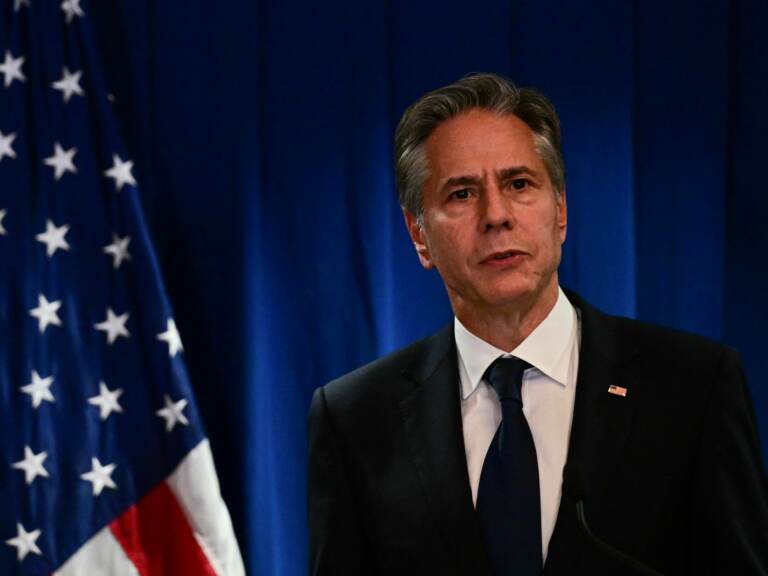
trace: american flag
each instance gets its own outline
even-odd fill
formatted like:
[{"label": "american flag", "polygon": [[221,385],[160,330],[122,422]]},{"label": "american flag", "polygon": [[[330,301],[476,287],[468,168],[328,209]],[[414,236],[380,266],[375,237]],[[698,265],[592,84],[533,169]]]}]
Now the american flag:
[{"label": "american flag", "polygon": [[184,352],[139,200],[136,168],[120,137],[90,25],[87,5],[80,0],[0,0],[0,453],[0,574],[113,574],[243,574],[244,569],[228,512],[221,497],[211,454],[185,369]]}]

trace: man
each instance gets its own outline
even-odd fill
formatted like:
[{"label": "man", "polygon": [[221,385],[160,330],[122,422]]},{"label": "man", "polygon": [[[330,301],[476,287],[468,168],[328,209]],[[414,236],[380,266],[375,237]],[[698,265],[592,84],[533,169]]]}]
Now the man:
[{"label": "man", "polygon": [[[761,460],[753,411],[735,352],[705,339],[602,314],[574,294],[560,290],[557,271],[568,224],[559,121],[550,103],[540,94],[493,75],[474,75],[423,96],[404,113],[395,136],[395,171],[406,224],[422,266],[436,269],[444,281],[455,317],[453,326],[317,389],[310,412],[309,515],[312,574],[438,574],[442,575],[539,574],[768,574],[768,488]],[[591,539],[577,512],[577,503],[594,535],[657,573],[621,560]],[[563,489],[565,463],[571,476]]]}]

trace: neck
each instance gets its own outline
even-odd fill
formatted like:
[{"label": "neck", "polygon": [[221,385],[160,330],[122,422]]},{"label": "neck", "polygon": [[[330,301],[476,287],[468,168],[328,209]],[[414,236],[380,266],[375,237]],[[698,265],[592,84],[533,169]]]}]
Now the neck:
[{"label": "neck", "polygon": [[503,308],[485,309],[472,308],[468,306],[454,305],[454,313],[465,328],[475,335],[496,347],[507,352],[511,352],[530,335],[533,331],[548,315],[554,307],[557,301],[559,289],[556,276],[553,282],[543,292],[528,300],[516,302]]}]

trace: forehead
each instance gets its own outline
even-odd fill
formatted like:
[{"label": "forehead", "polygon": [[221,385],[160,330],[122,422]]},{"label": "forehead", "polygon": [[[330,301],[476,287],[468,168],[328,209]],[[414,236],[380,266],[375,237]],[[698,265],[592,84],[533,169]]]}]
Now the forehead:
[{"label": "forehead", "polygon": [[456,172],[481,173],[490,170],[500,170],[513,166],[527,166],[532,169],[540,168],[543,164],[536,151],[533,131],[521,119],[514,115],[500,115],[484,110],[474,109],[447,120],[436,127],[425,142],[425,150],[430,170],[430,179],[454,176]]}]

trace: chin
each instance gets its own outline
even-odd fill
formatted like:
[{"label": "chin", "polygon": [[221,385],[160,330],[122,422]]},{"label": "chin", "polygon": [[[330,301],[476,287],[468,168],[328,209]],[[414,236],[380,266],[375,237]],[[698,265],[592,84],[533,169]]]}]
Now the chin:
[{"label": "chin", "polygon": [[504,307],[522,304],[529,304],[542,297],[546,291],[546,287],[532,281],[526,282],[515,282],[499,286],[492,290],[488,290],[481,298],[492,307]]},{"label": "chin", "polygon": [[518,305],[526,304],[535,298],[535,292],[530,290],[515,290],[511,291],[496,292],[484,295],[482,299],[486,304],[493,308],[505,308]]}]

